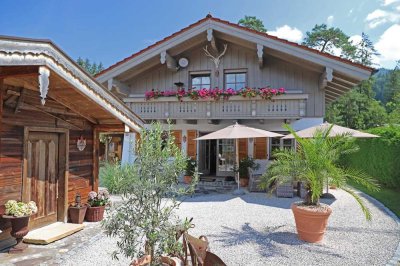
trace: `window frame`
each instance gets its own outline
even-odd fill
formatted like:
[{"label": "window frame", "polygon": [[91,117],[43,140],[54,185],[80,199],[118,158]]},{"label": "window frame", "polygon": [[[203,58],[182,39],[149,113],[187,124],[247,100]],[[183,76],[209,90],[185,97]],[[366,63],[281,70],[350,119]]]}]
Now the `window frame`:
[{"label": "window frame", "polygon": [[247,69],[229,69],[224,71],[224,78],[223,76],[224,88],[227,89],[228,89],[228,84],[235,84],[235,92],[236,90],[236,84],[240,83],[244,83],[242,82],[236,82],[236,75],[235,78],[235,83],[228,83],[227,80],[227,75],[232,74],[244,74],[245,78],[244,86],[241,88],[247,87],[248,85],[248,73]]},{"label": "window frame", "polygon": [[[211,71],[196,71],[194,72],[190,72],[189,75],[189,89],[193,89],[193,79],[197,77],[209,77],[210,81],[209,87],[211,90],[212,86],[212,82]],[[205,84],[200,83],[200,88],[195,87],[197,88],[195,89],[200,89],[205,88],[201,86]]]}]

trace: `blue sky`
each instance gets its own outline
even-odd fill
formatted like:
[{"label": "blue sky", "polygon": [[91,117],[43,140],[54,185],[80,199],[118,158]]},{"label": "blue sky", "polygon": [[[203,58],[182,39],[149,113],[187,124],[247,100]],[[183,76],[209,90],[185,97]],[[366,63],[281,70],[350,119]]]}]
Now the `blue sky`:
[{"label": "blue sky", "polygon": [[108,1],[98,0],[42,1],[2,0],[0,12],[0,35],[8,35],[26,37],[51,39],[75,59],[79,56],[88,58],[108,66],[192,23],[206,16],[209,11],[213,16],[236,22],[245,15],[253,15],[263,20],[268,32],[295,41],[301,41],[302,36],[317,23],[325,23],[340,28],[356,42],[363,31],[368,34],[381,54],[375,61],[381,65],[390,68],[394,67],[395,61],[400,59],[400,0],[277,0],[251,1],[239,0],[221,1],[215,0],[191,1],[187,0],[149,1]]}]

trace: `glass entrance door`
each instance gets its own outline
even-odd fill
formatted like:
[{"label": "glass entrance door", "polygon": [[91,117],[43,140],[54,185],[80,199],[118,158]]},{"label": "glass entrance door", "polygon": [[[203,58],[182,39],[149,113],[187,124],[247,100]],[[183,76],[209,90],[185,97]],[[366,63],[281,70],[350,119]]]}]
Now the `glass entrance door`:
[{"label": "glass entrance door", "polygon": [[217,153],[218,151],[217,160],[217,176],[234,176],[234,170],[233,172],[235,161],[235,140],[231,139],[220,139],[222,140],[217,140],[218,146]]}]

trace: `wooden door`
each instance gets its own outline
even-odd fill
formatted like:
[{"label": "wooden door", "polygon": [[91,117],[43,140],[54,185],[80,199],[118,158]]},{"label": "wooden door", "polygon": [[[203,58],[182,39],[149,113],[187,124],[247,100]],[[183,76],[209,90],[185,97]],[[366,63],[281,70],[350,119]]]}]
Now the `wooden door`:
[{"label": "wooden door", "polygon": [[57,133],[37,132],[30,132],[27,138],[26,149],[27,170],[25,179],[23,192],[24,194],[24,201],[32,200],[36,202],[39,212],[31,217],[30,227],[40,227],[57,221],[57,207],[59,172],[59,150],[59,136]]}]

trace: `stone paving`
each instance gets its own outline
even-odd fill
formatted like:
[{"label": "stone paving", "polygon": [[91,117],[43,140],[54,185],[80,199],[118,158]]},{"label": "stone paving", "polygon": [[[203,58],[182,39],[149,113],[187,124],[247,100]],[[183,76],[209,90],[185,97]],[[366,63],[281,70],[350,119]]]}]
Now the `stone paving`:
[{"label": "stone paving", "polygon": [[0,265],[5,266],[13,265],[18,266],[47,265],[62,265],[61,256],[64,261],[67,256],[72,256],[77,253],[82,246],[102,235],[102,233],[99,229],[101,223],[85,223],[85,228],[77,233],[47,245],[29,245],[27,249],[21,254],[8,254],[7,251],[0,252]]}]

